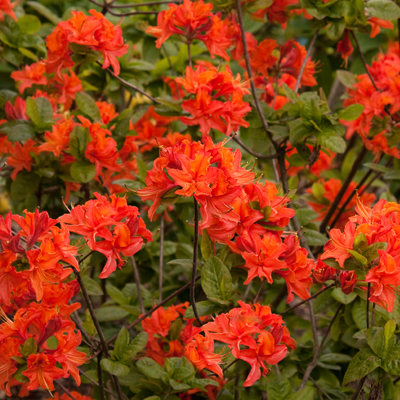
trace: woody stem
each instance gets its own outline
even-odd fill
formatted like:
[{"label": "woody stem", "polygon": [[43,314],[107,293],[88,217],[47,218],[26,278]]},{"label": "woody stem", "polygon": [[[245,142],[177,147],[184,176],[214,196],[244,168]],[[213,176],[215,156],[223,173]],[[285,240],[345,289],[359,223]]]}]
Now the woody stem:
[{"label": "woody stem", "polygon": [[191,51],[191,42],[188,42],[187,44],[188,56],[188,60],[190,68],[193,68],[192,62]]},{"label": "woody stem", "polygon": [[317,30],[316,30],[313,36],[307,51],[307,53],[304,59],[299,72],[296,83],[295,90],[296,94],[298,92],[301,81],[302,76],[304,72],[307,62],[311,55],[316,40],[319,33],[319,29]]},{"label": "woody stem", "polygon": [[137,290],[138,297],[138,301],[140,306],[141,313],[145,313],[145,311],[142,294],[141,290],[141,286],[140,277],[138,269],[134,256],[131,256],[131,260],[133,268],[135,282]]},{"label": "woody stem", "polygon": [[202,323],[198,313],[195,301],[195,288],[197,268],[198,250],[198,241],[199,221],[199,217],[198,204],[197,200],[193,196],[194,202],[194,229],[193,252],[193,260],[192,273],[190,289],[190,300],[196,320],[201,327]]},{"label": "woody stem", "polygon": [[346,192],[361,164],[363,159],[367,152],[365,145],[364,144],[360,152],[344,182],[339,192],[332,203],[330,208],[321,224],[319,229],[321,233],[325,232],[331,218],[336,211],[339,204]]},{"label": "woody stem", "polygon": [[247,43],[246,38],[246,32],[244,26],[243,17],[241,7],[241,0],[236,0],[236,7],[241,34],[245,59],[247,72],[249,77],[252,95],[254,100],[257,111],[263,126],[267,134],[269,139],[277,152],[279,151],[279,146],[274,140],[270,131],[269,130],[269,126],[262,109],[259,100],[257,96],[256,89],[253,79]]},{"label": "woody stem", "polygon": [[[110,68],[106,68],[106,69],[110,74],[124,85],[140,93],[154,102],[158,104],[162,104],[160,102],[150,95],[136,86],[128,82],[116,75],[114,73]],[[101,67],[101,63],[99,62],[96,63],[99,64]]]},{"label": "woody stem", "polygon": [[159,302],[163,301],[162,300],[163,277],[163,262],[164,238],[164,219],[163,214],[161,214],[160,221],[160,241],[159,270]]},{"label": "woody stem", "polygon": [[108,346],[103,333],[95,312],[94,308],[89,295],[80,275],[80,273],[72,266],[73,271],[79,284],[81,288],[82,292],[84,298],[88,309],[91,316],[96,329],[99,336],[102,347],[105,353],[108,354]]},{"label": "woody stem", "polygon": [[100,352],[97,357],[97,369],[98,379],[100,394],[102,400],[106,400],[104,385],[102,374],[101,361],[102,356],[102,352]]},{"label": "woody stem", "polygon": [[372,284],[368,283],[367,296],[366,314],[366,322],[367,328],[368,330],[370,326],[369,319],[369,311],[370,301],[369,301],[371,285]]}]

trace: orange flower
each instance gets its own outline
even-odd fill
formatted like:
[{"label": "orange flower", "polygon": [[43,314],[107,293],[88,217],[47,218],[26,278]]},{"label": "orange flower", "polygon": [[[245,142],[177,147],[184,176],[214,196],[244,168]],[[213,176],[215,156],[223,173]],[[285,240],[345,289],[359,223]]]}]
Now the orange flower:
[{"label": "orange flower", "polygon": [[8,15],[12,17],[15,20],[17,20],[16,14],[14,13],[13,8],[19,3],[17,2],[11,3],[11,0],[0,0],[0,20],[4,20],[4,15]]},{"label": "orange flower", "polygon": [[[30,88],[33,84],[40,85],[47,85],[47,79],[45,75],[46,71],[46,66],[44,62],[38,62],[33,64],[24,66],[23,70],[19,71],[15,71],[11,73],[11,77],[17,82],[22,82],[19,86],[19,93],[23,93],[26,88]],[[1,10],[1,4],[0,7]]]},{"label": "orange flower", "polygon": [[54,386],[53,381],[59,379],[64,376],[64,372],[56,367],[56,361],[54,357],[50,355],[48,355],[41,353],[43,354],[31,354],[28,358],[28,369],[22,373],[22,374],[28,378],[30,382],[28,386],[28,390],[35,390],[40,387],[50,391],[54,390]]},{"label": "orange flower", "polygon": [[41,144],[38,149],[38,153],[45,151],[52,152],[58,158],[62,152],[68,148],[70,134],[76,124],[71,120],[66,120],[62,122],[52,126],[52,132],[45,132],[44,139],[45,137],[45,143]]},{"label": "orange flower", "polygon": [[15,143],[13,147],[10,151],[10,155],[7,159],[7,164],[15,168],[11,174],[11,179],[14,181],[18,173],[24,169],[30,172],[33,161],[30,155],[30,151],[36,154],[38,153],[38,147],[36,146],[36,142],[29,138],[22,146],[19,142]]}]

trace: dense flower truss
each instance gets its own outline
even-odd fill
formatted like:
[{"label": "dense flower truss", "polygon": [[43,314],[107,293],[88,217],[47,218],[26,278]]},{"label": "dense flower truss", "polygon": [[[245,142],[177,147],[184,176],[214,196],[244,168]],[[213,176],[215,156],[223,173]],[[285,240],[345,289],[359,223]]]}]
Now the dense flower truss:
[{"label": "dense flower truss", "polygon": [[[81,344],[81,332],[75,333],[75,326],[70,317],[71,313],[80,308],[80,303],[69,303],[72,297],[78,293],[79,287],[76,281],[68,279],[72,271],[67,265],[71,265],[79,271],[79,266],[75,257],[78,251],[77,247],[70,245],[69,234],[64,225],[56,227],[57,221],[50,218],[47,212],[37,212],[32,213],[25,211],[25,217],[10,214],[4,219],[0,216],[0,238],[1,242],[0,263],[0,310],[2,321],[0,328],[0,346],[1,350],[0,361],[0,387],[10,396],[10,387],[22,384],[21,395],[27,391],[39,388],[50,390],[54,390],[53,380],[72,375],[79,386],[80,378],[77,368],[85,362],[86,355],[75,348]],[[12,219],[22,229],[15,235],[11,228]],[[21,375],[15,380],[16,371]]]},{"label": "dense flower truss", "polygon": [[347,137],[349,137],[356,132],[360,135],[368,150],[376,154],[383,152],[400,159],[400,153],[396,146],[398,142],[398,131],[397,122],[393,120],[389,124],[387,121],[383,122],[384,119],[388,120],[400,110],[400,98],[399,83],[400,61],[398,44],[390,44],[386,54],[380,53],[368,68],[371,75],[377,88],[376,89],[368,74],[362,74],[357,76],[357,81],[352,88],[348,89],[349,97],[344,103],[345,107],[352,104],[361,104],[365,107],[362,115],[354,121],[343,123],[348,126]]},{"label": "dense flower truss", "polygon": [[177,78],[176,82],[180,84],[193,98],[182,103],[182,108],[193,116],[193,119],[185,116],[179,118],[185,125],[200,125],[200,131],[204,137],[208,135],[211,129],[215,129],[228,135],[237,131],[241,126],[248,127],[249,123],[244,120],[244,117],[251,109],[248,103],[243,101],[243,96],[250,92],[246,89],[247,83],[241,83],[241,79],[239,73],[235,78],[228,66],[224,71],[220,71],[211,65],[206,66],[204,65],[196,65],[194,70],[190,67],[186,67],[186,76],[183,78]]},{"label": "dense flower truss", "polygon": [[[214,347],[215,341],[226,344],[234,357],[245,361],[250,364],[251,370],[243,386],[252,386],[261,376],[266,374],[269,370],[267,366],[276,364],[286,356],[288,346],[292,349],[296,349],[296,343],[292,338],[281,317],[271,313],[270,307],[257,304],[252,306],[239,301],[240,308],[234,308],[228,313],[219,315],[211,322],[207,323],[201,327],[194,326],[196,319],[186,319],[184,315],[189,303],[173,306],[166,309],[160,308],[142,322],[143,329],[149,336],[146,355],[163,365],[166,358],[185,356],[196,368],[200,372],[212,371],[219,379],[224,378],[221,366],[227,354],[221,346],[219,353]],[[184,320],[184,325],[174,325],[174,341],[171,337],[172,324],[180,318]],[[180,331],[176,333],[176,326],[180,327]]]},{"label": "dense flower truss", "polygon": [[[399,242],[398,228],[400,212],[400,204],[380,200],[373,208],[369,208],[358,199],[355,216],[349,218],[343,232],[338,229],[332,229],[329,233],[330,239],[325,246],[324,251],[320,259],[324,262],[340,271],[340,280],[344,293],[351,293],[356,285],[365,291],[370,286],[369,300],[390,312],[393,310],[394,305],[396,288],[400,285]],[[335,263],[331,263],[332,259]]]},{"label": "dense flower truss", "polygon": [[72,208],[69,213],[59,217],[58,222],[65,225],[67,231],[76,233],[84,237],[90,249],[104,254],[107,258],[107,262],[100,275],[100,278],[106,278],[117,269],[117,261],[120,269],[125,263],[122,256],[132,256],[140,250],[145,240],[152,241],[152,236],[151,232],[147,230],[144,222],[139,216],[138,208],[133,206],[128,205],[125,198],[118,198],[114,195],[111,195],[109,200],[105,197],[95,192],[96,200],[90,200],[83,205],[79,205]]},{"label": "dense flower truss", "polygon": [[200,229],[205,230],[214,242],[227,243],[232,251],[242,255],[245,261],[244,268],[249,270],[246,284],[258,277],[272,283],[272,272],[284,278],[288,287],[288,303],[294,299],[293,292],[305,300],[309,295],[308,290],[313,282],[310,275],[314,262],[307,258],[307,251],[301,248],[297,236],[282,232],[295,214],[294,210],[287,208],[288,198],[278,195],[278,191],[273,183],[267,181],[264,185],[256,182],[254,173],[240,166],[241,154],[240,150],[231,151],[220,143],[215,146],[208,136],[204,144],[186,141],[178,142],[172,147],[160,150],[160,157],[156,159],[152,170],[147,173],[146,187],[137,192],[143,200],[153,201],[148,217],[152,220],[156,211],[161,204],[169,204],[178,200],[178,196],[193,197],[198,201],[202,218]]}]

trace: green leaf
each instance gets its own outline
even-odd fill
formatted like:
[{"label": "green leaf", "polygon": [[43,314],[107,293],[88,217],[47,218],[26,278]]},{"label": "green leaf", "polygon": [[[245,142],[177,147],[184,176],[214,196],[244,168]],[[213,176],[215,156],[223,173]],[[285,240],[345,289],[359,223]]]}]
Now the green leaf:
[{"label": "green leaf", "polygon": [[320,362],[325,363],[331,364],[342,363],[347,363],[351,362],[352,358],[352,357],[346,354],[334,353],[326,353],[328,354],[323,354],[319,359]]},{"label": "green leaf", "polygon": [[337,114],[338,118],[342,120],[349,121],[353,121],[357,119],[362,113],[364,110],[364,106],[360,104],[353,104],[346,108],[338,111]]},{"label": "green leaf", "polygon": [[304,208],[305,209],[300,209],[296,210],[296,215],[301,226],[305,226],[307,225],[318,217],[318,213],[317,213],[314,211],[313,210]]},{"label": "green leaf", "polygon": [[388,321],[387,321],[384,327],[384,344],[385,356],[387,355],[391,348],[392,338],[394,338],[394,334],[396,329],[396,323],[394,320],[390,320]]},{"label": "green leaf", "polygon": [[115,361],[105,358],[103,358],[100,363],[102,368],[107,372],[111,373],[112,375],[119,376],[125,376],[129,374],[130,370],[127,366],[119,362]]},{"label": "green leaf", "polygon": [[318,136],[318,143],[320,144],[327,149],[332,151],[336,153],[343,153],[346,149],[346,144],[345,140],[341,137],[337,136],[335,136],[332,134],[323,134]]},{"label": "green leaf", "polygon": [[30,337],[30,338],[26,340],[22,347],[20,349],[21,354],[25,357],[27,357],[32,354],[36,354],[37,352],[37,344],[34,338],[35,337]]},{"label": "green leaf", "polygon": [[222,304],[229,304],[229,300],[232,294],[232,290],[233,288],[231,275],[228,269],[219,258],[212,255],[202,269],[201,282],[202,288],[209,299]]},{"label": "green leaf", "polygon": [[100,286],[97,282],[86,275],[82,275],[82,280],[87,291],[89,295],[99,296],[103,295],[103,292]]},{"label": "green leaf", "polygon": [[99,109],[96,104],[95,100],[88,94],[83,92],[77,92],[75,98],[75,100],[79,110],[86,116],[89,117],[92,121],[96,122],[100,122],[101,118]]},{"label": "green leaf", "polygon": [[348,250],[348,251],[362,267],[366,266],[368,263],[367,259],[362,255],[356,251],[352,250]]},{"label": "green leaf", "polygon": [[40,29],[41,25],[39,18],[33,15],[24,15],[19,18],[18,17],[17,23],[22,33],[30,34],[34,34]]},{"label": "green leaf", "polygon": [[109,296],[120,305],[125,305],[129,304],[129,299],[118,289],[112,285],[111,284],[107,284],[106,287],[106,291]]},{"label": "green leaf", "polygon": [[337,78],[342,84],[348,88],[353,88],[355,83],[357,83],[357,79],[356,75],[346,70],[337,70],[336,73]]},{"label": "green leaf", "polygon": [[34,193],[38,187],[40,182],[40,177],[34,173],[30,173],[26,171],[23,171],[18,174],[16,178],[11,184],[10,193],[12,199],[17,200],[24,200],[28,194]]},{"label": "green leaf", "polygon": [[113,180],[113,184],[121,186],[123,188],[127,188],[135,191],[144,187],[144,184],[138,181],[136,181],[129,179],[118,179],[114,181]]},{"label": "green leaf", "polygon": [[86,183],[91,181],[95,178],[96,174],[96,169],[95,165],[91,163],[87,160],[82,160],[84,161],[78,161],[74,162],[71,166],[70,173],[73,179],[77,182],[82,183]]},{"label": "green leaf", "polygon": [[191,387],[191,386],[185,383],[181,383],[173,379],[169,379],[169,383],[172,388],[173,389],[177,391],[185,391],[192,388]]},{"label": "green leaf", "polygon": [[282,86],[286,96],[287,96],[292,103],[297,103],[299,99],[298,94],[293,90],[286,84],[284,82],[283,86]]},{"label": "green leaf", "polygon": [[400,180],[400,171],[392,171],[384,174],[383,178],[387,180]]},{"label": "green leaf", "polygon": [[137,369],[143,374],[149,378],[154,379],[161,379],[162,375],[164,374],[164,370],[163,369],[157,362],[152,359],[147,357],[144,357],[139,360],[138,361],[136,365]]},{"label": "green leaf", "polygon": [[2,52],[2,57],[8,62],[18,68],[19,68],[23,61],[23,57],[22,53],[15,49],[10,47],[5,47]]},{"label": "green leaf", "polygon": [[355,292],[353,292],[349,294],[345,295],[341,289],[342,288],[335,288],[332,293],[332,297],[337,301],[342,304],[348,304],[352,302],[356,299],[357,295]]},{"label": "green leaf", "polygon": [[129,312],[117,306],[105,306],[107,307],[103,307],[96,310],[96,315],[99,321],[102,322],[119,320],[128,316]]},{"label": "green leaf", "polygon": [[114,350],[114,355],[115,355],[117,359],[121,360],[124,356],[127,347],[130,341],[130,336],[128,330],[123,326],[120,331],[116,340]]},{"label": "green leaf", "polygon": [[92,138],[87,128],[81,126],[77,126],[73,128],[70,134],[69,148],[72,155],[78,160],[83,159],[85,155],[85,151],[88,143],[92,141]]},{"label": "green leaf", "polygon": [[53,110],[52,106],[50,102],[47,98],[43,97],[39,97],[35,99],[28,97],[26,101],[26,113],[36,126],[41,124],[51,122],[53,117]]},{"label": "green leaf", "polygon": [[304,232],[304,237],[307,242],[309,246],[321,246],[325,245],[328,239],[327,239],[326,235],[323,234],[315,230],[306,228],[302,228],[302,232]]},{"label": "green leaf", "polygon": [[357,353],[353,358],[350,363],[346,371],[343,381],[343,386],[350,382],[361,379],[381,365],[381,359],[379,358],[369,349],[364,348]]},{"label": "green leaf", "polygon": [[137,354],[139,352],[144,349],[148,341],[148,336],[147,332],[141,332],[126,346],[124,354],[121,356],[120,360],[124,362],[131,361]]},{"label": "green leaf", "polygon": [[203,229],[202,232],[201,247],[201,251],[202,255],[206,262],[211,256],[215,255],[214,248],[214,244],[210,238],[206,229]]},{"label": "green leaf", "polygon": [[267,388],[268,400],[289,400],[291,399],[292,391],[291,385],[288,379],[282,378],[280,379],[274,379],[268,382]]},{"label": "green leaf", "polygon": [[[220,310],[221,310],[221,306],[211,301],[207,300],[205,301],[201,301],[196,303],[196,306],[199,316],[205,316],[216,313]],[[186,319],[190,319],[195,318],[192,306],[191,306],[186,310],[185,315],[184,315]]]},{"label": "green leaf", "polygon": [[364,166],[375,171],[384,172],[382,173],[391,172],[392,170],[392,169],[383,165],[378,164],[371,162],[367,162],[369,163],[364,163]]},{"label": "green leaf", "polygon": [[373,16],[384,20],[391,21],[400,18],[400,7],[394,2],[390,0],[371,0],[366,3],[366,11]]},{"label": "green leaf", "polygon": [[55,25],[56,25],[62,20],[59,18],[46,7],[42,4],[36,1],[28,1],[27,0],[26,5],[28,5],[37,12],[41,15],[46,18]]},{"label": "green leaf", "polygon": [[24,383],[28,383],[29,381],[29,380],[25,375],[21,374],[27,370],[27,365],[22,365],[22,366],[18,368],[18,369],[13,376],[18,382]]},{"label": "green leaf", "polygon": [[14,121],[9,121],[1,125],[0,130],[2,133],[7,134],[7,139],[11,142],[23,142],[29,139],[34,138],[35,134],[35,129],[30,121],[18,120],[12,120]]},{"label": "green leaf", "polygon": [[334,303],[334,299],[332,298],[332,294],[333,288],[331,288],[318,295],[315,299],[313,303],[313,309],[315,314],[317,314],[325,310],[329,305]]}]

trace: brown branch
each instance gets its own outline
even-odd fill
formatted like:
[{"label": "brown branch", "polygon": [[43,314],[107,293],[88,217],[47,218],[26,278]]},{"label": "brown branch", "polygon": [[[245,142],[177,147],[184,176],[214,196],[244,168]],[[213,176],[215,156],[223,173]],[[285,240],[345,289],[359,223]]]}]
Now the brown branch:
[{"label": "brown branch", "polygon": [[261,281],[258,291],[254,299],[254,302],[252,303],[257,303],[258,300],[261,293],[261,292],[266,280],[263,278],[262,277]]},{"label": "brown branch", "polygon": [[367,375],[360,380],[356,388],[355,392],[351,398],[351,400],[357,400],[358,396],[362,389],[365,381],[367,379]]},{"label": "brown branch", "polygon": [[277,152],[279,151],[279,146],[274,140],[270,131],[269,130],[269,126],[264,114],[259,100],[257,96],[256,89],[253,78],[252,74],[250,61],[247,43],[246,36],[246,32],[244,26],[243,17],[241,7],[241,0],[236,0],[236,7],[241,34],[243,46],[245,62],[246,62],[246,67],[250,83],[252,95],[254,99],[255,105],[263,126],[267,134],[269,139]]},{"label": "brown branch", "polygon": [[367,152],[365,145],[364,144],[360,152],[344,182],[339,192],[332,203],[330,208],[320,226],[319,232],[325,232],[330,220],[337,208],[344,195],[353,179],[361,164],[363,159]]},{"label": "brown branch", "polygon": [[378,87],[377,87],[375,82],[371,74],[367,63],[358,41],[353,30],[349,31],[351,32],[353,39],[356,44],[357,49],[360,55],[362,62],[367,73],[370,79],[372,84],[377,91],[379,91]]},{"label": "brown branch", "polygon": [[194,230],[193,253],[193,261],[191,281],[190,290],[190,300],[196,320],[201,327],[202,323],[198,313],[195,301],[195,292],[196,274],[197,270],[198,248],[198,242],[199,220],[199,215],[198,204],[197,200],[193,196],[194,204]]},{"label": "brown branch", "polygon": [[309,58],[310,58],[316,40],[319,33],[319,29],[317,30],[316,30],[313,36],[307,51],[307,53],[303,62],[297,78],[295,89],[296,94],[297,93],[299,89],[302,76]]},{"label": "brown branch", "polygon": [[130,256],[133,268],[135,282],[137,290],[138,298],[139,306],[140,304],[140,309],[142,313],[145,313],[145,311],[142,294],[141,287],[140,276],[136,262],[134,258],[134,256]]},{"label": "brown branch", "polygon": [[183,2],[180,0],[170,0],[168,1],[162,1],[148,2],[133,4],[116,5],[112,5],[111,8],[117,8],[115,9],[122,8],[132,8],[146,6],[150,6],[164,4],[177,3],[179,4]]},{"label": "brown branch", "polygon": [[164,262],[163,258],[164,248],[164,219],[163,214],[161,214],[160,221],[160,243],[159,264],[159,302],[163,301],[162,300],[163,276],[163,268]]},{"label": "brown branch", "polygon": [[243,143],[239,138],[235,136],[231,136],[232,140],[239,144],[242,148],[250,154],[259,159],[263,159],[266,160],[271,159],[275,159],[279,156],[277,154],[265,155],[262,154],[254,151]]},{"label": "brown branch", "polygon": [[320,345],[320,349],[319,351],[321,352],[323,348],[323,346],[333,325],[334,322],[338,316],[343,306],[343,304],[340,304],[331,321],[326,333],[325,334],[322,340]]},{"label": "brown branch", "polygon": [[64,385],[57,380],[57,381],[54,382],[65,392],[67,396],[73,400],[77,400]]},{"label": "brown branch", "polygon": [[97,357],[97,369],[98,379],[98,383],[100,394],[102,400],[106,400],[105,390],[104,385],[102,374],[101,360],[102,358],[102,352],[100,352]]},{"label": "brown branch", "polygon": [[330,285],[325,287],[315,294],[311,296],[307,299],[287,309],[280,313],[280,315],[282,315],[290,311],[291,311],[305,303],[317,297],[325,291],[335,286],[335,283],[330,284]]},{"label": "brown branch", "polygon": [[[128,87],[140,93],[154,102],[158,104],[163,104],[157,100],[153,97],[134,85],[128,82],[116,75],[115,74],[110,68],[106,68],[105,70],[109,72],[112,76],[118,80],[123,84]],[[99,62],[96,63],[101,66],[101,63]]]}]

